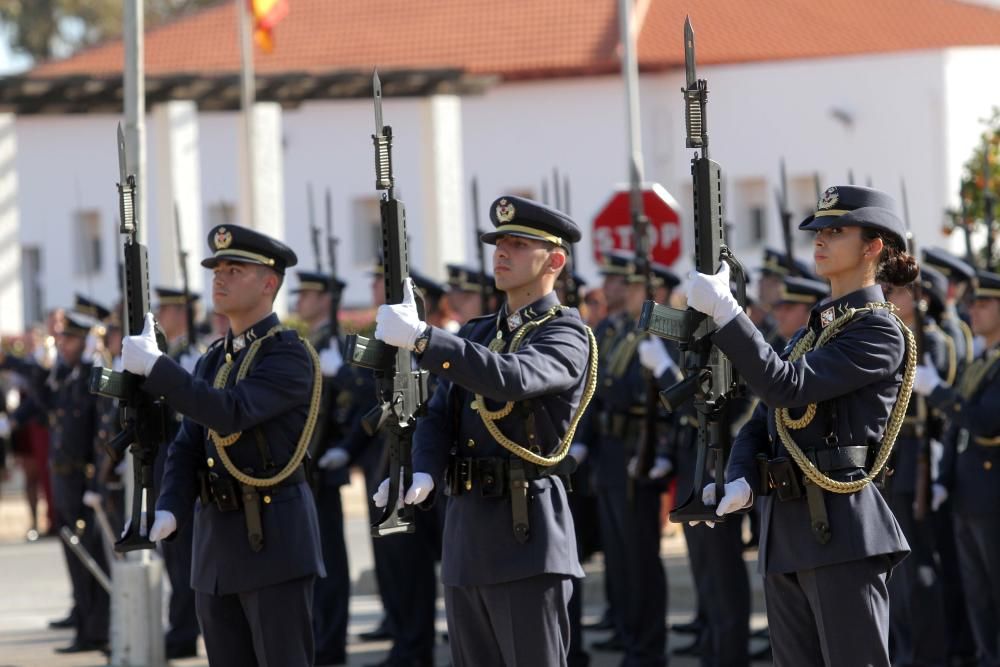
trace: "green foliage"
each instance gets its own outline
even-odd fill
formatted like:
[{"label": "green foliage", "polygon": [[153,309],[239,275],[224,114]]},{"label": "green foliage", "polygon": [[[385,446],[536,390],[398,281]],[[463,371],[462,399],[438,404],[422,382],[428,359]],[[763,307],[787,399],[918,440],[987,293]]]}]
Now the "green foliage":
[{"label": "green foliage", "polygon": [[[82,48],[121,35],[124,3],[130,0],[0,0],[0,20],[8,32],[13,50],[28,55],[37,61],[69,55]],[[220,0],[144,0],[144,20],[147,29],[184,14],[206,6],[218,4]]]}]

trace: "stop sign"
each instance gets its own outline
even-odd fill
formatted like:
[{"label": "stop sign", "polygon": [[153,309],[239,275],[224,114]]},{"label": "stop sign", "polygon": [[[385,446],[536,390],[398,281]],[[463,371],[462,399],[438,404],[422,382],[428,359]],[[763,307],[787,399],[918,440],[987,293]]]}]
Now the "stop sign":
[{"label": "stop sign", "polygon": [[[649,220],[649,246],[653,262],[671,265],[679,258],[681,250],[681,234],[678,203],[660,184],[643,184],[642,193],[644,211]],[[604,253],[611,249],[634,250],[633,234],[628,187],[620,186],[594,219],[592,226],[594,260],[600,264]]]}]

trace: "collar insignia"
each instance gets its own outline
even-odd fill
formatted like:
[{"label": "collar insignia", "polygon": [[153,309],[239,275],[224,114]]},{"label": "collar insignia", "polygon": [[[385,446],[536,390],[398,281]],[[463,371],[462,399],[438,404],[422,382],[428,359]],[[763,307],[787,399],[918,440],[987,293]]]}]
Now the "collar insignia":
[{"label": "collar insignia", "polygon": [[224,227],[217,229],[214,238],[216,250],[228,248],[232,242],[232,233]]},{"label": "collar insignia", "polygon": [[236,353],[240,352],[246,345],[246,339],[244,333],[234,338],[232,342],[233,352]]},{"label": "collar insignia", "polygon": [[507,317],[507,324],[509,331],[514,331],[523,324],[523,320],[522,316],[520,312],[515,312],[515,313]]},{"label": "collar insignia", "polygon": [[821,326],[824,328],[828,326],[834,322],[835,318],[835,308],[832,306],[821,312],[820,316]]}]

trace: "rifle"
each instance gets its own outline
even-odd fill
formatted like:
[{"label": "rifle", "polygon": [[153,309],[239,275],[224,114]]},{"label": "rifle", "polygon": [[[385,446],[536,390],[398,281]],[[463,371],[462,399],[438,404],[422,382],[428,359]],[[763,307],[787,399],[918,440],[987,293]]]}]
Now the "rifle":
[{"label": "rifle", "polygon": [[313,193],[311,183],[307,183],[307,197],[309,217],[309,221],[311,241],[317,273],[322,273],[319,239],[320,235],[320,231],[316,223],[315,214]]},{"label": "rifle", "polygon": [[822,189],[820,180],[820,176],[818,172],[814,172],[813,179],[815,198],[817,202],[822,198]]},{"label": "rifle", "polygon": [[984,140],[983,155],[983,191],[983,220],[986,227],[986,254],[985,261],[986,271],[995,272],[994,246],[995,242],[994,217],[995,195],[991,189],[991,178],[990,145],[988,140]]},{"label": "rifle", "polygon": [[333,283],[337,282],[338,278],[336,251],[338,240],[333,234],[332,196],[329,187],[325,191],[325,206],[326,240],[329,270],[332,294],[331,312],[332,326],[332,334],[336,337],[340,335],[338,314],[340,302],[340,295],[339,290],[333,292]]},{"label": "rifle", "polygon": [[[105,445],[109,457],[116,463],[122,459],[127,447],[133,456],[133,487],[130,519],[125,534],[114,546],[116,552],[155,548],[155,544],[148,540],[148,519],[153,517],[157,492],[154,479],[154,463],[158,449],[166,442],[166,406],[141,389],[144,378],[125,371],[119,372],[96,366],[91,372],[89,387],[91,392],[118,400],[122,432]],[[125,139],[120,123],[118,131],[120,233],[124,236],[124,267],[123,272],[124,311],[123,323],[125,336],[143,331],[145,314],[149,311],[148,249],[137,240],[139,221],[135,216],[134,201],[136,186],[135,175],[127,173]],[[167,345],[163,330],[156,324],[155,331],[158,348],[166,353]]]},{"label": "rifle", "polygon": [[787,181],[784,158],[780,162],[780,187],[775,191],[786,258],[788,262],[789,270],[789,275],[793,276],[798,275],[798,270],[794,260],[794,255],[792,238],[791,233],[791,222],[792,214],[788,207],[788,198]]},{"label": "rifle", "polygon": [[559,173],[557,167],[553,167],[553,195],[554,209],[562,211],[562,207],[560,183]]},{"label": "rifle", "polygon": [[174,206],[174,215],[176,239],[182,284],[185,302],[185,312],[187,336],[187,349],[192,350],[197,349],[197,339],[193,300],[190,289],[187,262],[188,253],[184,248],[182,240],[182,234],[178,208],[175,201]]},{"label": "rifle", "polygon": [[478,186],[478,180],[474,177],[471,183],[471,194],[473,213],[473,220],[478,268],[483,280],[480,291],[481,295],[481,315],[487,315],[490,311],[490,298],[492,291],[491,287],[487,283],[486,278],[487,274],[483,244],[480,239],[483,233],[480,224],[480,216]]},{"label": "rifle", "polygon": [[[925,399],[920,398],[917,405],[918,415],[916,434],[920,442],[917,459],[917,478],[915,484],[914,519],[921,522],[928,514],[931,484],[930,445],[929,441],[931,416]],[[927,350],[926,339],[926,318],[927,304],[923,294],[922,276],[913,282],[914,318],[914,334],[918,359],[922,361]],[[919,257],[916,239],[911,226],[905,180],[901,180],[901,190],[903,214],[905,223],[908,251],[911,256]]]},{"label": "rifle", "polygon": [[[569,307],[579,309],[580,305],[579,292],[579,287],[577,284],[574,266],[576,253],[576,248],[575,243],[568,243],[568,249],[567,262],[563,270],[563,281],[565,296],[565,305]],[[563,205],[563,210],[567,215],[571,215],[570,196],[570,186],[568,176],[563,181],[564,187],[562,203]]]},{"label": "rifle", "polygon": [[[708,451],[714,452],[716,499],[723,497],[725,451],[719,448],[727,441],[723,410],[728,402],[742,393],[743,388],[732,362],[711,342],[716,327],[711,318],[692,309],[681,310],[647,300],[639,320],[639,329],[679,343],[685,378],[659,395],[667,410],[673,411],[691,399],[698,416],[699,438],[694,480],[690,497],[671,511],[670,519],[675,522],[702,520],[720,521],[713,506],[706,506],[701,499]],[[706,125],[707,81],[696,78],[693,28],[688,17],[685,23],[685,53],[687,86],[683,90],[686,111],[687,147],[701,149],[692,159],[695,235],[695,267],[700,273],[714,274],[721,260],[730,266],[732,279],[736,285],[736,299],[743,306],[746,302],[744,269],[723,240],[724,230],[722,203],[722,171],[719,164],[709,159]]]},{"label": "rifle", "polygon": [[[353,365],[374,370],[378,405],[364,417],[363,426],[370,435],[383,428],[388,429],[387,445],[389,490],[387,503],[382,514],[372,525],[372,535],[376,537],[402,532],[409,533],[415,531],[413,506],[403,504],[397,509],[397,502],[412,482],[411,443],[417,417],[422,413],[427,396],[427,371],[412,369],[412,353],[408,350],[387,345],[380,341],[350,334],[346,340],[347,358]],[[376,134],[372,136],[375,148],[376,190],[383,191],[380,204],[386,304],[397,304],[403,301],[404,284],[409,276],[404,204],[395,197],[392,164],[392,128],[383,124],[381,103],[382,97],[381,84],[376,70],[373,76],[373,88]],[[423,305],[418,296],[417,310],[422,314]]]}]

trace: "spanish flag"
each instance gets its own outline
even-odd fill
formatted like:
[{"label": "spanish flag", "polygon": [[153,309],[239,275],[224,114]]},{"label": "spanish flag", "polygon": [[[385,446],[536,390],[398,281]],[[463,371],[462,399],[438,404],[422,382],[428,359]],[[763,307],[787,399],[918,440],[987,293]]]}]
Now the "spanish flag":
[{"label": "spanish flag", "polygon": [[287,0],[245,0],[249,3],[253,19],[255,40],[262,50],[270,54],[274,49],[273,29],[277,23],[288,14],[289,9]]}]

